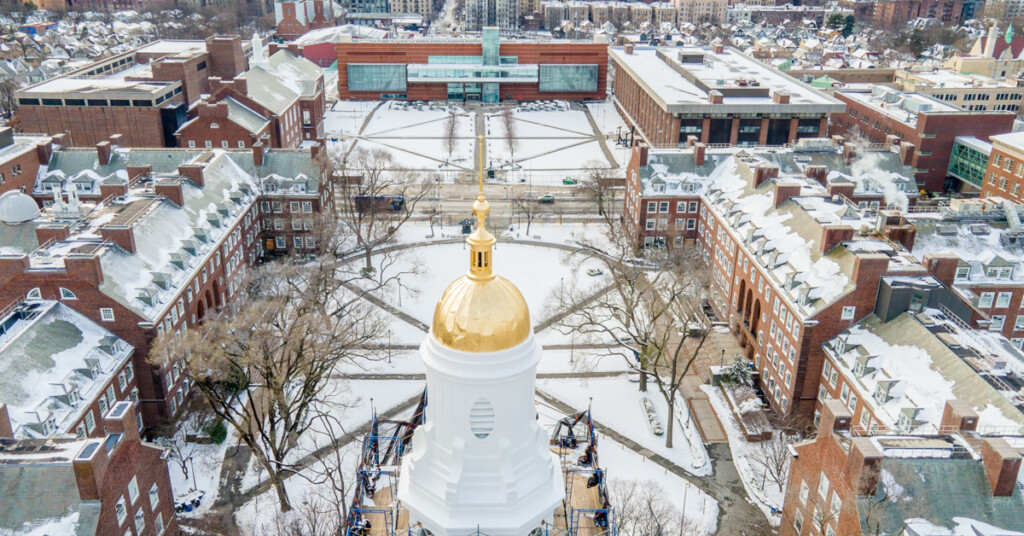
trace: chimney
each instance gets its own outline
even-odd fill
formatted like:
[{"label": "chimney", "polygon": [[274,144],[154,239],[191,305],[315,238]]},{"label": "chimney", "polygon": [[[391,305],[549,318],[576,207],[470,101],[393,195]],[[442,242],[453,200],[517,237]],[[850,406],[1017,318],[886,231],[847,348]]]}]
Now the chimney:
[{"label": "chimney", "polygon": [[632,55],[634,50],[634,45],[631,43],[626,43],[623,48],[626,55]]},{"label": "chimney", "polygon": [[713,50],[714,54],[723,54],[724,52],[724,46],[721,44],[717,44],[713,46]]},{"label": "chimney", "polygon": [[791,95],[789,91],[783,90],[779,90],[777,89],[773,91],[773,103],[778,104],[790,104]]},{"label": "chimney", "polygon": [[970,405],[963,401],[954,399],[946,401],[942,418],[940,424],[940,431],[944,432],[949,431],[961,432],[968,431],[975,431],[977,428],[979,417],[977,413],[972,409]]},{"label": "chimney", "polygon": [[99,255],[89,254],[72,254],[65,257],[64,262],[66,273],[74,276],[93,285],[99,285],[103,282],[104,277]]},{"label": "chimney", "polygon": [[699,137],[695,135],[690,134],[689,136],[688,134],[686,140],[687,148],[692,148],[695,144],[699,142]]},{"label": "chimney", "polygon": [[953,254],[927,254],[922,257],[922,263],[929,273],[947,287],[952,287],[955,279],[956,270],[960,261],[959,257]]},{"label": "chimney", "polygon": [[706,148],[705,144],[697,142],[693,146],[695,166],[703,166],[705,163],[705,158]]},{"label": "chimney", "polygon": [[38,244],[42,244],[50,240],[59,241],[66,240],[70,235],[69,226],[66,224],[58,224],[54,223],[41,225],[35,229]]},{"label": "chimney", "polygon": [[908,166],[912,165],[913,157],[915,153],[915,145],[911,143],[907,142],[901,142],[899,148],[901,160],[903,164]]},{"label": "chimney", "polygon": [[322,140],[318,138],[316,143],[309,145],[311,160],[315,160],[318,156],[320,152]]},{"label": "chimney", "polygon": [[851,426],[852,414],[848,409],[843,402],[837,399],[828,399],[822,404],[821,415],[819,422],[818,436],[825,437],[830,435],[834,432],[849,431]]},{"label": "chimney", "polygon": [[181,180],[162,180],[154,184],[154,190],[156,194],[164,197],[169,201],[179,207],[183,207],[183,193]]},{"label": "chimney", "polygon": [[79,493],[82,500],[100,501],[101,497],[102,484],[109,462],[108,453],[103,439],[95,439],[88,441],[72,462],[73,470],[75,474]]},{"label": "chimney", "polygon": [[132,254],[136,253],[136,246],[134,238],[134,233],[132,227],[120,225],[108,225],[101,227],[99,233],[102,238],[110,241]]},{"label": "chimney", "polygon": [[1021,464],[1021,455],[1016,449],[1009,445],[1003,437],[990,437],[985,439],[982,448],[982,462],[989,481],[992,495],[998,497],[1007,497],[1012,495],[1016,487],[1016,483]]},{"label": "chimney", "polygon": [[828,167],[823,165],[805,165],[803,170],[805,176],[814,180],[825,187],[827,180]]},{"label": "chimney", "polygon": [[105,200],[111,196],[116,195],[127,195],[128,189],[127,183],[122,184],[100,184],[100,190],[101,198]]},{"label": "chimney", "polygon": [[821,238],[820,242],[821,252],[826,253],[842,242],[852,240],[855,230],[852,226],[844,225],[823,225]]},{"label": "chimney", "polygon": [[147,177],[152,173],[152,167],[149,163],[144,165],[131,165],[127,166],[126,170],[128,177],[128,182],[133,183],[140,179]]},{"label": "chimney", "polygon": [[916,235],[916,227],[908,222],[904,224],[886,227],[883,232],[884,236],[889,240],[901,244],[909,251],[913,249],[914,242]]},{"label": "chimney", "polygon": [[841,195],[848,199],[852,199],[855,191],[855,184],[849,183],[836,183],[827,185],[829,196]]},{"label": "chimney", "polygon": [[0,439],[13,439],[14,437],[12,424],[9,415],[6,404],[0,401]]},{"label": "chimney", "polygon": [[779,166],[768,164],[758,164],[754,169],[754,188],[758,187],[766,181],[777,177],[779,172]]},{"label": "chimney", "polygon": [[858,495],[869,495],[877,488],[883,454],[870,437],[852,437],[850,454],[847,458],[847,466],[844,470],[845,474],[853,476],[850,480],[856,483],[856,491]]},{"label": "chimney", "polygon": [[109,141],[103,141],[96,144],[99,165],[108,165],[110,161],[112,147]]},{"label": "chimney", "polygon": [[122,401],[116,403],[103,418],[103,422],[105,431],[108,435],[117,434],[123,434],[122,441],[139,441],[140,437],[136,418],[136,414],[133,405],[130,401]]},{"label": "chimney", "polygon": [[65,141],[66,137],[67,137],[65,133],[59,133],[51,136],[52,143],[57,146],[66,146]]},{"label": "chimney", "polygon": [[720,91],[716,90],[711,90],[708,94],[708,102],[711,104],[723,104],[724,95]]},{"label": "chimney", "polygon": [[35,146],[38,160],[41,165],[46,165],[48,164],[53,151],[53,146],[52,141],[41,142],[37,142]]},{"label": "chimney", "polygon": [[998,36],[998,24],[994,24],[989,28],[989,32],[985,44],[983,56],[987,58],[995,58],[995,47]]},{"label": "chimney", "polygon": [[850,165],[853,161],[856,156],[856,151],[854,145],[850,144],[843,144],[843,152],[844,160],[846,165]]},{"label": "chimney", "polygon": [[886,136],[886,144],[890,146],[897,145],[899,144],[901,140],[899,136],[894,134],[890,134]]},{"label": "chimney", "polygon": [[200,188],[204,186],[204,167],[198,164],[181,164],[178,168],[179,175],[188,180]]},{"label": "chimney", "polygon": [[252,150],[254,165],[258,167],[262,166],[264,162],[265,151],[265,147],[262,141],[258,141],[252,144]]},{"label": "chimney", "polygon": [[833,143],[837,146],[840,147],[844,146],[846,141],[844,137],[840,135],[833,135],[832,138]]},{"label": "chimney", "polygon": [[[855,258],[852,279],[857,286],[867,289],[873,288],[877,288],[881,277],[887,272],[890,259],[886,254],[871,253],[873,254],[858,254]],[[870,294],[874,295],[875,291],[871,291]]]},{"label": "chimney", "polygon": [[774,184],[774,206],[777,207],[790,198],[799,196],[801,191],[802,185],[795,183],[784,183],[776,181]]},{"label": "chimney", "polygon": [[108,139],[112,147],[117,147],[122,145],[123,135],[119,133],[111,134]]}]

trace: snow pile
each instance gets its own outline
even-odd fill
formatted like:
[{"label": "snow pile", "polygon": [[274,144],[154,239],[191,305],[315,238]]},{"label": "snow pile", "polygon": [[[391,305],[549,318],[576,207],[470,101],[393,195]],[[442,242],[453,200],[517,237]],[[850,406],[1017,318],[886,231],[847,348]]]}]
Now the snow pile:
[{"label": "snow pile", "polygon": [[10,534],[10,536],[44,536],[71,535],[76,533],[78,528],[79,512],[73,512],[60,518],[43,521],[39,524],[34,523],[30,525],[26,525],[9,533],[4,532],[5,535]]}]

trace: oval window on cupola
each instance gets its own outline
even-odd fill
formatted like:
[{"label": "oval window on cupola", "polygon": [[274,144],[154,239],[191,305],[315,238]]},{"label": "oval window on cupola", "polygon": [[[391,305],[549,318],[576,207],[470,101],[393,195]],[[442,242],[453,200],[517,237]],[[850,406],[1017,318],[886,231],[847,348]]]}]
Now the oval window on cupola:
[{"label": "oval window on cupola", "polygon": [[495,414],[494,409],[490,402],[480,397],[473,405],[470,410],[469,423],[471,431],[479,439],[487,438],[493,430],[495,422]]}]

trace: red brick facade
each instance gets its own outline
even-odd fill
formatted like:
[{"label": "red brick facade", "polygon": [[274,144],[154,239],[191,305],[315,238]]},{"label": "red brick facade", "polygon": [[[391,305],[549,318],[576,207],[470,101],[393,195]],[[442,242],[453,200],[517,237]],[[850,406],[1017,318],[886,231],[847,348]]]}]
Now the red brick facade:
[{"label": "red brick facade", "polygon": [[955,137],[960,136],[976,136],[987,141],[991,135],[1006,133],[1012,131],[1015,114],[1011,112],[977,111],[935,112],[921,112],[915,124],[909,124],[837,91],[834,96],[847,104],[847,112],[833,116],[830,134],[835,135],[850,136],[855,129],[872,143],[881,144],[892,141],[890,136],[896,136],[900,142],[912,144],[913,155],[907,163],[915,168],[919,188],[940,193],[944,189],[950,157]]},{"label": "red brick facade", "polygon": [[261,129],[255,132],[251,132],[228,118],[228,104],[222,101],[216,104],[199,103],[194,110],[198,115],[180,128],[176,134],[179,147],[198,148],[251,148],[254,143],[261,140],[274,140],[271,131],[272,124],[269,120]]},{"label": "red brick facade", "polygon": [[1018,202],[1024,201],[1024,148],[1020,148],[1007,144],[994,142],[988,165],[985,171],[980,196],[981,198],[994,197],[1001,197]]},{"label": "red brick facade", "polygon": [[[500,56],[517,56],[519,64],[595,64],[599,66],[597,91],[591,92],[540,92],[538,84],[499,84],[499,95],[502,100],[524,101],[541,100],[605,100],[608,63],[607,45],[594,43],[531,43],[513,42],[500,44]],[[353,92],[348,90],[347,64],[355,63],[427,64],[429,56],[441,55],[456,56],[481,56],[482,44],[469,42],[464,43],[420,41],[402,42],[372,42],[338,43],[337,48],[339,97],[343,100],[375,100],[380,98],[380,92]],[[409,83],[406,92],[409,100],[448,100],[447,85],[443,83]]]},{"label": "red brick facade", "polygon": [[[12,141],[12,144],[17,143],[21,148],[12,148],[7,151],[9,155],[7,158],[0,160],[0,194],[13,190],[21,190],[31,195],[33,190],[36,177],[40,165],[48,163],[52,150],[52,143],[48,140],[40,140],[34,143],[26,141]],[[0,133],[0,140],[4,135]]]},{"label": "red brick facade", "polygon": [[333,26],[332,0],[288,0],[275,3],[276,33],[277,38],[287,40],[294,40],[311,30]]}]

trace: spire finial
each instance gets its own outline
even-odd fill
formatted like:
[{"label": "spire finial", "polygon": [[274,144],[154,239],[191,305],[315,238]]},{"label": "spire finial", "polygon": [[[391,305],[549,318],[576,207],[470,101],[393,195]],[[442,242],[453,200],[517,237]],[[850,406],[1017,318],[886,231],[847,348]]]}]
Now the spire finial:
[{"label": "spire finial", "polygon": [[477,219],[477,228],[466,240],[471,249],[471,267],[468,275],[471,279],[480,280],[485,280],[494,278],[491,266],[492,250],[496,238],[486,229],[486,219],[490,212],[489,204],[483,194],[484,138],[481,134],[478,138],[479,168],[478,183],[479,187],[478,196],[472,207],[473,212]]}]

